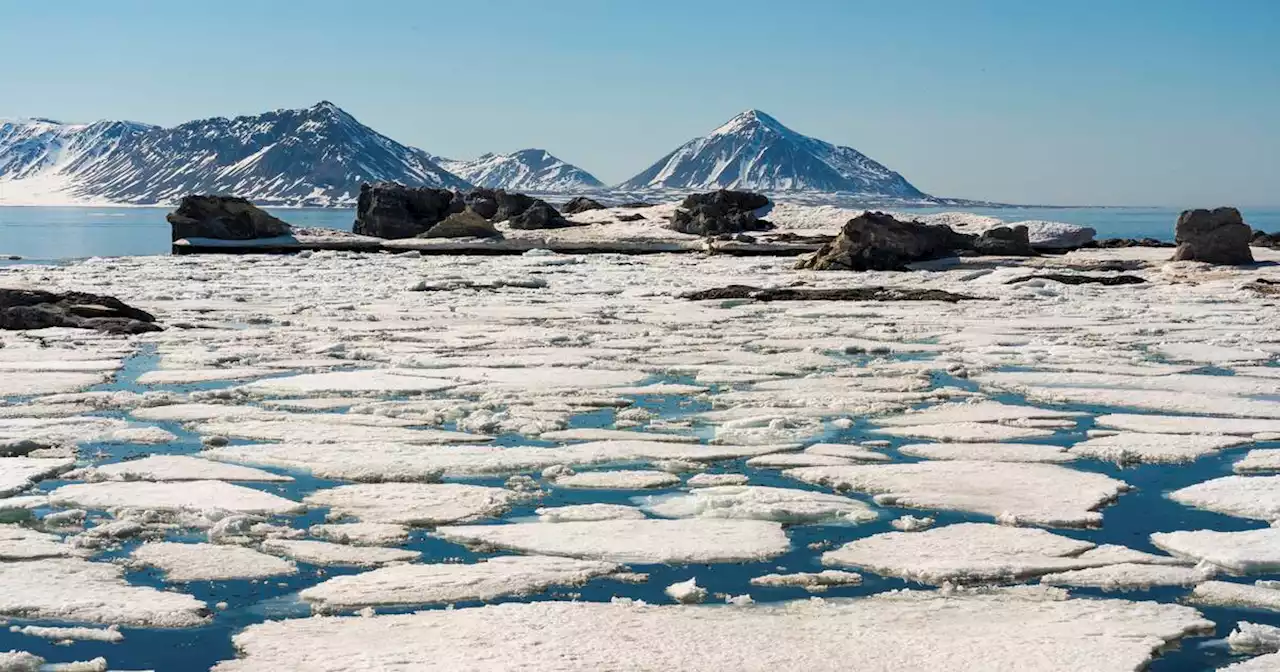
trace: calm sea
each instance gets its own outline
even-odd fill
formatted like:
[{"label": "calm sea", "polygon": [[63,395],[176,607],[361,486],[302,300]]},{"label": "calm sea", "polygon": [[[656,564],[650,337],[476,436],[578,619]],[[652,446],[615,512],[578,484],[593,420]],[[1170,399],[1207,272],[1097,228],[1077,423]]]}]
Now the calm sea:
[{"label": "calm sea", "polygon": [[[52,260],[90,257],[169,254],[170,250],[170,228],[164,218],[169,208],[15,207],[0,207],[0,256],[16,255],[28,260]],[[1162,208],[973,208],[964,211],[997,217],[1006,221],[1037,220],[1060,221],[1094,227],[1099,237],[1154,238],[1171,241],[1178,210]],[[294,225],[350,230],[354,219],[354,209],[285,209],[272,212]],[[1280,209],[1245,209],[1245,219],[1256,229],[1280,232]],[[958,210],[954,208],[921,208],[911,212],[930,213]]]}]

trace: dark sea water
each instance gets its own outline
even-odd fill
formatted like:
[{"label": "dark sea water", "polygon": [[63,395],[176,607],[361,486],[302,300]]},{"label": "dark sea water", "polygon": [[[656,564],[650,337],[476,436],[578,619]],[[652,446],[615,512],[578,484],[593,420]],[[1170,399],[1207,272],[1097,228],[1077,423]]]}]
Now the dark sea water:
[{"label": "dark sea water", "polygon": [[[92,257],[169,254],[170,250],[170,228],[164,218],[169,208],[21,207],[0,207],[0,262],[4,255],[16,255],[28,260],[50,260]],[[1040,220],[1059,221],[1093,227],[1101,238],[1115,237],[1171,240],[1178,210],[1166,208],[970,208],[963,211],[997,217],[1006,221]],[[350,230],[354,219],[354,209],[284,209],[271,212],[295,225]],[[1280,232],[1280,209],[1244,209],[1245,220],[1256,229]],[[958,208],[922,208],[909,211],[923,214],[962,210]]]}]

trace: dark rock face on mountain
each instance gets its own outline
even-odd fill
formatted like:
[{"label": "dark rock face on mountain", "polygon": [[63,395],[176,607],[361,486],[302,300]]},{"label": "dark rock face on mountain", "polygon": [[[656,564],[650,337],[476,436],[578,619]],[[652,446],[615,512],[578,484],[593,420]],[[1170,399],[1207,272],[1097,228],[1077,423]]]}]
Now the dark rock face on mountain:
[{"label": "dark rock face on mountain", "polygon": [[420,236],[427,238],[492,238],[499,239],[503,238],[502,234],[486,219],[472,210],[468,209],[461,212],[452,214],[433,226],[425,233]]},{"label": "dark rock face on mountain", "polygon": [[519,214],[507,220],[508,224],[512,229],[527,230],[554,229],[563,228],[582,225],[567,220],[553,207],[544,201],[537,200]]},{"label": "dark rock face on mountain", "polygon": [[1197,261],[1221,265],[1232,265],[1249,264],[1254,262],[1250,248],[1253,231],[1245,222],[1237,209],[1230,207],[1221,207],[1211,211],[1203,209],[1183,211],[1177,220],[1175,241],[1178,245],[1173,257],[1173,261]]},{"label": "dark rock face on mountain", "polygon": [[1006,256],[1037,256],[1036,251],[1032,248],[1029,238],[1029,230],[1024,224],[1012,227],[996,227],[985,231],[972,242],[972,250],[979,255]]},{"label": "dark rock face on mountain", "polygon": [[230,240],[245,240],[288,235],[291,231],[290,225],[255,206],[244,198],[209,195],[189,195],[184,197],[177,208],[165,217],[171,225],[173,240],[196,237]]},{"label": "dark rock face on mountain", "polygon": [[427,187],[409,187],[395,183],[384,182],[375,184],[363,184],[360,189],[354,233],[386,239],[410,238],[424,234],[451,214],[462,211],[464,204],[452,191]]},{"label": "dark rock face on mountain", "polygon": [[760,110],[747,110],[705,136],[690,140],[620,186],[625,190],[672,189],[707,190],[721,188],[770,192],[789,191],[839,192],[856,194],[869,200],[904,201],[926,201],[930,199],[900,175],[852,148],[839,146],[800,134]]},{"label": "dark rock face on mountain", "polygon": [[59,293],[37,290],[0,289],[0,329],[21,330],[60,327],[91,329],[113,334],[135,334],[162,330],[151,314],[128,305],[113,297],[79,292]]},{"label": "dark rock face on mountain", "polygon": [[690,195],[685,198],[672,216],[667,228],[683,233],[704,236],[714,236],[772,229],[774,225],[757,217],[756,211],[769,205],[769,199],[761,194],[741,191],[719,190],[714,192]]},{"label": "dark rock face on mountain", "polygon": [[564,204],[560,210],[563,214],[575,214],[592,210],[605,209],[606,206],[593,199],[586,197],[576,197]]},{"label": "dark rock face on mountain", "polygon": [[818,270],[904,270],[907,263],[953,256],[957,251],[971,249],[974,236],[957,233],[945,226],[900,221],[887,214],[876,212],[867,212],[847,222],[836,239],[825,245],[813,256],[800,262],[797,267]]}]

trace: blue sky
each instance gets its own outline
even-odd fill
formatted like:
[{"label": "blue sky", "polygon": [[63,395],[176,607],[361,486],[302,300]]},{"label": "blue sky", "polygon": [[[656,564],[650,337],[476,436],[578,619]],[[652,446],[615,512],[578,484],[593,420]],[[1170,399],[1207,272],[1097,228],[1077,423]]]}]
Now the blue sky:
[{"label": "blue sky", "polygon": [[453,158],[539,146],[612,182],[623,181],[689,138],[705,133],[744,108],[761,108],[797,131],[857,148],[935,195],[1047,204],[1280,205],[1280,0],[1126,1],[806,0],[501,0],[241,1],[195,2],[62,0],[55,2],[6,2],[0,31],[0,116],[43,116],[76,121],[123,118],[168,125],[200,117],[229,116],[332,100],[372,127],[404,143]]}]

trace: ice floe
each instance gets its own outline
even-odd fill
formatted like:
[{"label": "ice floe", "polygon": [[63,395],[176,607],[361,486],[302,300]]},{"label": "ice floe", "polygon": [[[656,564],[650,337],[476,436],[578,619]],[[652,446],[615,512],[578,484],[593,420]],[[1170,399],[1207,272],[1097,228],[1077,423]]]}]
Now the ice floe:
[{"label": "ice floe", "polygon": [[1274,472],[1280,471],[1280,449],[1255,449],[1248,452],[1243,459],[1236,462],[1233,466],[1233,470],[1238,473],[1251,473]]},{"label": "ice floe", "polygon": [[282,482],[293,481],[292,477],[275,474],[259,469],[209,460],[187,455],[152,455],[143,458],[102,465],[77,472],[78,478],[89,481],[111,480],[134,481],[182,481],[205,480],[259,482]]},{"label": "ice floe", "polygon": [[698,437],[650,432],[642,432],[593,428],[577,428],[579,429],[558,430],[542,433],[538,438],[548,441],[591,441],[614,440],[634,440],[685,443],[699,443]]},{"label": "ice floe", "polygon": [[941,444],[910,444],[901,446],[897,449],[901,454],[933,460],[969,460],[1007,462],[1026,462],[1061,463],[1073,461],[1076,457],[1066,452],[1064,448],[1058,446],[1037,444],[987,443],[943,443]]},{"label": "ice floe", "polygon": [[1236,628],[1227,636],[1227,643],[1233,653],[1244,653],[1253,654],[1274,653],[1280,650],[1280,628],[1268,625],[1246,622],[1238,622]]},{"label": "ice floe", "polygon": [[696,582],[696,578],[692,578],[685,581],[671,584],[664,589],[664,593],[680,604],[697,604],[705,601],[708,593],[706,589],[700,586]]},{"label": "ice floe", "polygon": [[266,492],[224,482],[209,480],[177,482],[113,481],[64,485],[49,494],[50,503],[56,506],[72,506],[84,508],[113,510],[122,508],[162,510],[217,511],[244,513],[265,513],[272,514],[297,513],[306,508],[299,503]]},{"label": "ice floe", "polygon": [[621,569],[615,563],[546,556],[498,556],[472,564],[444,563],[396,565],[353,575],[336,577],[301,591],[300,597],[320,610],[345,610],[369,606],[418,605],[493,600],[501,597],[536,594],[552,586],[571,586],[584,584],[593,578],[613,574]]},{"label": "ice floe", "polygon": [[[11,626],[10,632],[52,640],[59,642],[74,641],[92,641],[116,643],[124,640],[124,635],[120,632],[119,627],[114,625],[106,628],[72,627],[22,626]],[[0,669],[5,669],[1,665]]]},{"label": "ice floe", "polygon": [[1123,432],[1112,435],[1091,438],[1073,445],[1069,450],[1072,455],[1122,464],[1145,463],[1181,464],[1190,462],[1221,450],[1249,443],[1249,439],[1227,436],[1188,434],[1158,434],[1131,432]]},{"label": "ice floe", "polygon": [[601,503],[584,504],[537,508],[535,512],[540,522],[566,522],[628,519],[635,520],[646,518],[644,514],[640,509],[625,505]]},{"label": "ice floe", "polygon": [[243,385],[239,388],[254,395],[275,396],[315,396],[337,394],[356,396],[382,396],[431,393],[455,387],[458,383],[445,377],[426,377],[425,371],[393,369],[363,369],[359,370],[301,374],[260,380]]},{"label": "ice floe", "polygon": [[818,572],[805,572],[790,574],[770,574],[751,578],[750,585],[765,587],[799,587],[811,592],[825,592],[829,587],[859,585],[863,582],[860,574],[839,570],[825,570]]},{"label": "ice floe", "polygon": [[26,560],[69,555],[71,549],[58,536],[11,524],[0,525],[0,561]]},{"label": "ice floe", "polygon": [[660,488],[672,486],[680,483],[680,477],[663,471],[639,470],[618,470],[614,471],[597,471],[581,472],[560,476],[554,479],[553,485],[563,488],[629,490]]},{"label": "ice floe", "polygon": [[565,556],[625,563],[652,564],[678,564],[759,561],[780,555],[790,549],[790,543],[779,524],[765,521],[694,518],[679,520],[619,520],[440,527],[435,530],[434,535],[446,540],[464,544],[489,546],[527,553]]},{"label": "ice floe", "polygon": [[719,473],[715,474],[709,473],[694,474],[686,480],[686,485],[692,488],[701,488],[723,486],[729,486],[744,485],[749,482],[749,477],[744,474]]},{"label": "ice floe", "polygon": [[1023,419],[1067,419],[1081,417],[1083,413],[1040,408],[1031,406],[1020,406],[991,401],[945,404],[929,407],[922,410],[891,416],[878,417],[873,420],[874,424],[885,426],[910,426],[983,422],[998,422]]},{"label": "ice floe", "polygon": [[67,558],[55,558],[20,562],[0,562],[0,616],[13,616],[33,620],[53,620],[65,622],[146,627],[193,627],[207,623],[208,611],[204,603],[192,596],[128,584],[124,579],[124,569],[114,564]]},{"label": "ice floe", "polygon": [[172,582],[221,581],[237,579],[256,579],[297,573],[297,568],[293,563],[277,557],[239,546],[195,543],[153,542],[139,545],[131,555],[132,560],[142,565],[154,567],[163,572],[166,580]]},{"label": "ice floe", "polygon": [[367,522],[426,526],[468,521],[498,514],[506,510],[516,495],[502,488],[450,483],[381,483],[340,486],[317,491],[307,496],[304,501],[311,506],[331,508],[330,518],[348,516]]},{"label": "ice floe", "polygon": [[39,481],[69,470],[75,465],[74,459],[21,457],[0,457],[0,499],[22,491]]},{"label": "ice floe", "polygon": [[869,430],[876,433],[903,437],[920,438],[948,442],[965,442],[982,443],[1046,437],[1051,436],[1055,433],[1049,430],[981,422],[944,422],[927,425],[882,427]]},{"label": "ice floe", "polygon": [[1253,530],[1230,532],[1210,530],[1180,531],[1151,534],[1151,541],[1153,545],[1176,556],[1198,561],[1205,561],[1234,574],[1253,574],[1274,572],[1280,569],[1280,528],[1264,528]]},{"label": "ice floe", "polygon": [[857,462],[883,462],[891,460],[890,456],[881,453],[863,446],[849,445],[845,444],[817,443],[806,448],[801,452],[811,455],[822,455],[838,457]]},{"label": "ice floe", "polygon": [[1171,499],[1185,505],[1238,517],[1272,521],[1280,519],[1280,476],[1245,476],[1233,475],[1210,480],[1177,490],[1168,495]]},{"label": "ice floe", "polygon": [[887,672],[926,672],[942,669],[1014,669],[1030,672],[1118,672],[1144,668],[1159,649],[1189,635],[1211,632],[1214,624],[1186,606],[1107,599],[1070,599],[1060,591],[1022,589],[978,592],[894,592],[851,600],[810,600],[735,608],[678,605],[652,606],[639,603],[537,602],[364,618],[328,617],[274,621],[251,626],[233,638],[242,657],[217,664],[216,672],[272,671],[302,667],[313,670],[374,670],[403,666],[403,661],[448,660],[452,669],[474,671],[505,668],[515,661],[527,668],[586,672],[609,669],[634,669],[638,660],[647,668],[706,672],[729,669],[771,670],[798,667],[819,672],[847,669],[851,660],[863,669]]},{"label": "ice floe", "polygon": [[403,525],[388,523],[330,523],[310,526],[309,534],[320,539],[337,543],[361,546],[396,546],[408,540],[409,527]]},{"label": "ice floe", "polygon": [[875,520],[879,515],[872,507],[849,497],[798,489],[757,486],[736,486],[699,487],[688,492],[634,498],[644,511],[656,516],[667,518],[714,518],[773,521],[790,524],[825,523],[837,522],[855,524]]},{"label": "ice floe", "polygon": [[896,530],[907,532],[921,531],[931,528],[936,522],[934,518],[928,517],[920,517],[909,515],[905,515],[891,521],[890,525]]},{"label": "ice floe", "polygon": [[0,376],[0,397],[19,397],[76,392],[107,381],[108,375],[101,373],[67,372],[21,372],[9,371]]},{"label": "ice floe", "polygon": [[417,559],[422,555],[419,551],[371,546],[355,546],[311,540],[268,539],[263,542],[262,550],[268,553],[283,555],[297,561],[320,566],[339,566],[372,567],[387,564],[409,562]]},{"label": "ice floe", "polygon": [[478,434],[436,429],[418,429],[325,422],[323,418],[299,418],[287,420],[264,420],[246,419],[203,422],[195,425],[194,430],[201,434],[222,436],[241,439],[271,441],[291,441],[322,444],[362,441],[425,444],[488,442],[492,437]]},{"label": "ice floe", "polygon": [[251,379],[279,373],[273,369],[241,367],[242,368],[186,369],[163,369],[145,372],[138,377],[136,382],[141,385],[177,385],[217,381],[230,381]]},{"label": "ice floe", "polygon": [[784,475],[804,482],[872,494],[879,505],[925,509],[942,509],[974,512],[991,516],[1002,522],[1057,527],[1085,527],[1101,525],[1102,514],[1097,510],[1129,488],[1126,484],[1101,474],[1078,471],[1052,464],[952,461],[929,461],[912,464],[864,465],[836,467],[808,467],[783,471]]},{"label": "ice floe", "polygon": [[1135,432],[1175,434],[1197,434],[1247,436],[1268,432],[1280,432],[1280,420],[1248,419],[1208,417],[1135,414],[1110,414],[1098,416],[1094,421],[1097,426]]},{"label": "ice floe", "polygon": [[1273,588],[1256,585],[1222,581],[1206,581],[1196,586],[1186,600],[1190,603],[1203,606],[1253,609],[1280,612],[1280,590]]},{"label": "ice floe", "polygon": [[1099,588],[1108,591],[1148,590],[1157,586],[1191,587],[1210,578],[1213,573],[1199,568],[1164,565],[1123,563],[1112,565],[1054,573],[1041,576],[1039,581],[1050,585]]}]

